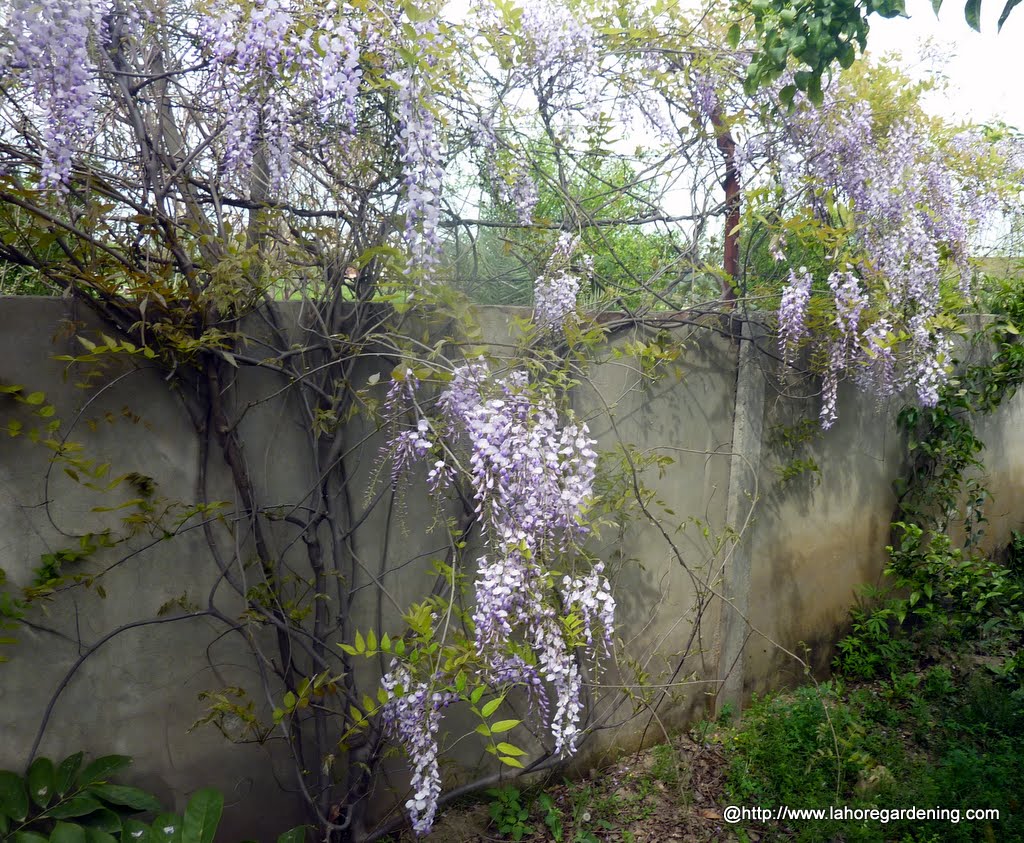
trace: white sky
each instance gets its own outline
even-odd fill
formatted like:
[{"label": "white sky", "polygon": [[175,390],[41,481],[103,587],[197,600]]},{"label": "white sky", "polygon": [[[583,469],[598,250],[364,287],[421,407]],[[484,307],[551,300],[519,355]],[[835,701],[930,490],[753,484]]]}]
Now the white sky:
[{"label": "white sky", "polygon": [[1006,0],[982,0],[982,33],[972,30],[964,20],[964,0],[944,0],[937,20],[929,0],[907,0],[908,18],[883,19],[872,15],[868,37],[868,53],[876,55],[890,51],[902,52],[905,66],[920,66],[918,46],[931,37],[939,46],[938,54],[947,58],[938,67],[949,79],[950,86],[944,94],[930,99],[929,106],[935,113],[949,118],[985,121],[997,118],[1024,131],[1024,2],[1015,8],[1001,31],[997,35],[996,22]]}]

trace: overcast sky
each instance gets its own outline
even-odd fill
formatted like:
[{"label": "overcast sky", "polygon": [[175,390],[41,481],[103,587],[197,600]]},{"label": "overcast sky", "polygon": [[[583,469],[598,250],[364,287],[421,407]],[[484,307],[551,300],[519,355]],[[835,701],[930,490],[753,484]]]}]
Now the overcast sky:
[{"label": "overcast sky", "polygon": [[920,67],[918,45],[930,38],[940,45],[939,56],[945,57],[941,68],[949,78],[951,86],[942,97],[933,97],[929,104],[935,112],[950,117],[985,121],[997,118],[1024,130],[1024,4],[1019,5],[1011,14],[1002,31],[997,34],[995,24],[1006,0],[982,0],[982,30],[980,34],[969,28],[964,19],[964,0],[944,0],[937,20],[929,0],[906,0],[909,19],[901,18],[886,20],[872,15],[868,43],[869,51],[874,54],[894,50],[902,52],[907,65]]}]

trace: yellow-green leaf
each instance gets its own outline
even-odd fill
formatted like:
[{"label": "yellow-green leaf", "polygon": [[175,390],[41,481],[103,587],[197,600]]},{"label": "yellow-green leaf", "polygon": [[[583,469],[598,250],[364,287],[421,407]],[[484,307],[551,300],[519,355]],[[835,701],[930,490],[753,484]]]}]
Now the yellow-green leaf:
[{"label": "yellow-green leaf", "polygon": [[481,711],[482,717],[488,717],[494,713],[500,705],[504,697],[500,696],[489,701],[482,707]]}]

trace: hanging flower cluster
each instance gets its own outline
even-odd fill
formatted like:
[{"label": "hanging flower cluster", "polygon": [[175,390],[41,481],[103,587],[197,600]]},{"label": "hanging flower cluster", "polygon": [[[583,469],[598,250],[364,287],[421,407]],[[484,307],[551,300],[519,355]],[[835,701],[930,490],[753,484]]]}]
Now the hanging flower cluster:
[{"label": "hanging flower cluster", "polygon": [[404,743],[412,763],[411,780],[412,796],[405,802],[416,834],[427,834],[431,829],[441,790],[441,781],[437,756],[437,734],[441,720],[441,710],[456,698],[453,694],[433,690],[429,683],[415,681],[407,668],[393,660],[389,671],[382,679],[382,686],[388,696],[382,710],[382,720],[386,734]]},{"label": "hanging flower cluster", "polygon": [[807,335],[806,314],[811,292],[812,276],[806,267],[800,267],[798,271],[790,270],[788,282],[783,291],[778,315],[780,348],[785,359],[789,359],[793,349]]},{"label": "hanging flower cluster", "polygon": [[535,77],[539,93],[558,111],[564,111],[572,104],[579,108],[585,121],[591,124],[600,114],[597,35],[592,26],[568,6],[555,0],[526,0],[519,24],[526,47],[523,64],[525,72]]},{"label": "hanging flower cluster", "polygon": [[7,43],[0,53],[0,78],[17,73],[26,73],[42,118],[40,184],[42,188],[64,189],[68,184],[72,163],[72,152],[78,144],[86,140],[95,121],[95,86],[88,46],[91,31],[100,31],[103,16],[110,8],[100,0],[32,0],[17,0],[10,5],[5,25]]},{"label": "hanging flower cluster", "polygon": [[553,252],[542,274],[537,278],[534,289],[535,301],[535,321],[543,328],[558,328],[562,326],[569,315],[575,311],[577,299],[583,280],[571,269],[570,262],[578,244],[578,238],[566,231],[560,235]]},{"label": "hanging flower cluster", "polygon": [[398,102],[400,125],[399,143],[404,173],[406,204],[405,237],[413,266],[425,270],[427,274],[438,264],[441,253],[439,227],[443,170],[441,160],[441,144],[428,86],[411,67],[399,70],[392,76],[398,87]]},{"label": "hanging flower cluster", "polygon": [[[523,683],[546,717],[550,705],[543,682],[554,692],[550,728],[556,752],[568,756],[576,751],[582,710],[582,678],[574,649],[580,645],[591,658],[610,647],[616,605],[600,562],[585,575],[556,577],[549,566],[561,559],[588,533],[587,516],[592,500],[597,455],[586,424],[561,423],[553,400],[530,389],[526,373],[517,371],[495,378],[483,360],[458,368],[438,401],[439,417],[431,422],[420,417],[414,429],[398,433],[392,444],[395,461],[402,465],[434,455],[427,480],[437,489],[456,475],[452,447],[468,451],[464,474],[470,485],[488,552],[478,560],[475,587],[476,604],[472,616],[476,649],[483,662],[483,679],[496,684]],[[395,734],[413,758],[414,770],[431,770],[437,742],[423,746],[423,728],[411,722]],[[568,640],[558,612],[570,612],[581,620],[582,640]],[[536,666],[526,662],[516,650],[526,644],[537,656]],[[414,387],[406,380],[391,389],[396,401]],[[400,681],[394,670],[385,680],[385,689]],[[418,792],[429,794],[431,789],[423,785]],[[429,807],[420,816],[432,815]]]},{"label": "hanging flower cluster", "polygon": [[295,6],[284,0],[257,0],[249,8],[233,0],[216,0],[201,19],[200,33],[222,77],[222,96],[228,116],[221,167],[226,173],[243,177],[251,169],[258,142],[266,145],[271,190],[277,192],[288,179],[291,164],[293,107],[285,80],[306,81],[312,88],[317,106],[322,109],[339,103],[350,131],[354,128],[356,98],[361,82],[357,36],[353,23],[341,16],[334,0],[325,5],[315,27],[310,25],[303,7]]},{"label": "hanging flower cluster", "polygon": [[[828,365],[824,376],[822,422],[826,428],[835,421],[838,380],[850,372],[861,385],[875,390],[881,399],[907,387],[914,389],[923,405],[935,404],[938,387],[947,380],[952,339],[934,321],[940,312],[940,289],[944,260],[947,256],[960,273],[960,290],[965,296],[971,293],[972,271],[968,261],[970,231],[999,210],[999,194],[949,165],[950,156],[938,148],[925,129],[906,120],[892,127],[885,137],[878,137],[869,103],[839,104],[831,102],[824,111],[805,109],[791,122],[798,152],[783,159],[782,184],[792,189],[809,186],[818,196],[847,204],[852,214],[855,244],[864,257],[856,269],[830,275],[828,280],[835,316],[835,331],[827,349]],[[803,268],[799,274],[791,273],[779,310],[780,339],[787,354],[805,333],[804,323],[811,281]],[[979,161],[990,152],[978,138],[963,133],[952,141],[962,162]],[[871,295],[872,321],[863,318],[869,304],[869,290],[879,291]]]}]

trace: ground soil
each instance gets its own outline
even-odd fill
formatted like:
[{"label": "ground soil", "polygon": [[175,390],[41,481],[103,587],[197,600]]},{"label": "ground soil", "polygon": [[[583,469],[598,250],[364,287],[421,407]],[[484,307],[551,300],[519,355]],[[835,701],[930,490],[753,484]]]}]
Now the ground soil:
[{"label": "ground soil", "polygon": [[[602,771],[593,771],[586,780],[551,779],[543,788],[558,809],[562,825],[561,840],[570,843],[577,841],[616,843],[700,843],[738,841],[731,826],[723,821],[725,760],[718,745],[698,742],[687,735],[676,738],[667,764],[664,748],[630,754]],[[513,838],[500,833],[491,819],[486,801],[451,808],[439,814],[432,834],[425,839],[434,843],[471,843],[475,841],[507,841]],[[523,843],[545,843],[556,840],[534,800]],[[757,841],[758,833],[747,831],[748,839]],[[536,799],[536,794],[530,791],[523,799]]]}]

